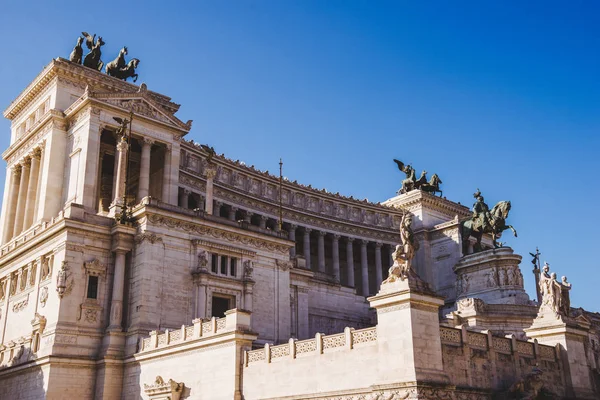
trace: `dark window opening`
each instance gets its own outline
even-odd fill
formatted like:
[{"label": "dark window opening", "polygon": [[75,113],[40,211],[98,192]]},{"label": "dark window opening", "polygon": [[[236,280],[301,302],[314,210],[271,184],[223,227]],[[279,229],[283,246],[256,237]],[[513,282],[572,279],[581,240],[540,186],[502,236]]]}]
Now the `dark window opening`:
[{"label": "dark window opening", "polygon": [[230,305],[231,299],[223,297],[213,296],[212,301],[212,316],[217,318],[221,318],[225,316],[225,312],[231,308]]},{"label": "dark window opening", "polygon": [[230,261],[230,275],[233,277],[237,276],[236,275],[236,267],[237,259],[232,257]]},{"label": "dark window opening", "polygon": [[227,273],[227,265],[228,257],[226,256],[221,256],[221,260],[220,273],[224,275],[228,274]]},{"label": "dark window opening", "polygon": [[213,253],[212,258],[211,270],[213,273],[217,273],[218,271],[218,255],[214,254]]},{"label": "dark window opening", "polygon": [[98,291],[98,277],[96,276],[90,276],[88,277],[88,281],[87,298],[90,299],[97,299]]}]

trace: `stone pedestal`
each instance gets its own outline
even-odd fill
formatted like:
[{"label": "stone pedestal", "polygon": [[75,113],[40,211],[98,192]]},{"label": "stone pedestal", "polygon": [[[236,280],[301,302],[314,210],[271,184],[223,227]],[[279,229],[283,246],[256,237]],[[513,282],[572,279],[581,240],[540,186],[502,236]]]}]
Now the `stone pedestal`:
[{"label": "stone pedestal", "polygon": [[456,286],[457,300],[468,298],[478,298],[489,304],[529,304],[529,297],[523,287],[523,277],[519,267],[522,257],[514,253],[510,247],[503,247],[472,254],[462,257],[453,269],[456,274]]},{"label": "stone pedestal", "polygon": [[378,366],[381,372],[379,376],[381,385],[400,383],[412,385],[429,384],[448,384],[448,379],[443,368],[438,312],[439,307],[444,304],[443,298],[427,291],[420,291],[415,289],[416,285],[414,281],[409,284],[409,279],[399,280],[382,284],[378,294],[368,299],[372,307],[376,309],[378,318],[377,331],[379,351],[383,354],[388,354],[388,357],[379,357],[380,362],[385,364]]},{"label": "stone pedestal", "polygon": [[586,345],[589,339],[590,322],[584,317],[572,318],[563,316],[543,307],[531,327],[525,330],[528,337],[535,339],[541,344],[552,346],[560,345],[560,357],[567,381],[565,383],[567,398],[596,399],[597,394],[593,392],[593,380],[586,353]]}]

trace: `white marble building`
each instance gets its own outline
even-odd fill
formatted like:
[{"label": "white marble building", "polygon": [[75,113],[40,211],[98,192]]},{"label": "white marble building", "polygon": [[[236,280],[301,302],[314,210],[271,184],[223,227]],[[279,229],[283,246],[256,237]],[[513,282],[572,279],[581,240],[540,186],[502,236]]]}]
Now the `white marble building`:
[{"label": "white marble building", "polygon": [[[431,391],[469,398],[490,398],[492,392],[506,390],[526,372],[524,365],[571,362],[576,351],[582,365],[568,364],[589,378],[574,382],[565,367],[546,368],[563,383],[551,385],[554,393],[584,397],[597,394],[600,316],[582,311],[578,322],[568,322],[569,339],[548,339],[548,326],[533,323],[539,308],[524,292],[519,257],[509,249],[463,256],[459,226],[471,211],[454,202],[417,191],[374,204],[287,181],[215,154],[184,138],[193,125],[175,117],[179,106],[163,95],[61,59],[53,60],[3,113],[11,122],[11,145],[3,154],[7,167],[1,222],[0,273],[0,399],[158,399],[281,398],[357,398],[394,389],[412,398],[436,398]],[[415,234],[420,244],[414,267],[436,294],[409,293],[405,287],[389,295],[379,291],[399,239],[398,224],[404,211],[415,214]],[[129,146],[116,133],[120,125],[114,119],[133,116]],[[122,211],[123,197],[132,206],[131,223],[115,223],[115,215]],[[498,369],[493,377],[478,379],[486,362]],[[541,343],[528,341],[523,330],[529,327]],[[469,367],[481,347],[490,351]],[[571,351],[573,336],[583,345]],[[566,354],[554,349],[559,342]]]}]

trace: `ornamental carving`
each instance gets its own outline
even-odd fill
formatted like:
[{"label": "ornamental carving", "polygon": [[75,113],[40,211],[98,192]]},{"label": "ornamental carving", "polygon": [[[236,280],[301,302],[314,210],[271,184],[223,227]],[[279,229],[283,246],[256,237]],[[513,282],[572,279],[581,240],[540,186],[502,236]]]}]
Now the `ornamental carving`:
[{"label": "ornamental carving", "polygon": [[170,378],[166,383],[161,376],[157,376],[154,382],[150,384],[144,384],[144,392],[148,395],[150,399],[155,400],[167,400],[165,399],[174,400],[180,400],[182,394],[185,388],[184,382],[176,382]]},{"label": "ornamental carving", "polygon": [[29,299],[29,296],[27,296],[27,298],[17,303],[13,304],[12,311],[15,313],[17,313],[21,311],[27,307]]},{"label": "ornamental carving", "polygon": [[195,233],[204,236],[211,236],[215,238],[222,239],[232,242],[240,243],[244,245],[281,253],[286,253],[290,250],[288,245],[282,245],[263,240],[256,238],[252,238],[235,233],[221,230],[210,227],[202,226],[192,223],[187,222],[154,214],[150,214],[148,217],[149,222],[155,224],[164,225],[170,228],[182,230],[189,233]]},{"label": "ornamental carving", "polygon": [[40,294],[39,301],[41,305],[42,308],[44,308],[48,299],[48,288],[49,287],[45,286],[41,289]]},{"label": "ornamental carving", "polygon": [[95,258],[94,260],[84,263],[84,268],[87,275],[93,276],[104,277],[106,273],[106,265],[102,264],[99,259]]},{"label": "ornamental carving", "polygon": [[162,238],[159,236],[153,233],[144,232],[139,234],[135,236],[135,242],[136,244],[140,244],[144,242],[144,241],[148,241],[152,244],[154,244],[158,242],[162,242]]},{"label": "ornamental carving", "polygon": [[288,261],[286,261],[276,260],[276,263],[277,267],[283,271],[288,271],[292,266],[292,262]]}]

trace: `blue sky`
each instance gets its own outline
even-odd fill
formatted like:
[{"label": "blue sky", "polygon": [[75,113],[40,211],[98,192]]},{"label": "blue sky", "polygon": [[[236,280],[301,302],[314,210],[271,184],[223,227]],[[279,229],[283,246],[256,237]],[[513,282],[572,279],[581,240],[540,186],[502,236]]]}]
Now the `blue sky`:
[{"label": "blue sky", "polygon": [[[139,81],[183,104],[178,117],[196,121],[187,138],[214,146],[219,153],[276,172],[280,156],[284,161],[284,174],[291,180],[377,202],[393,196],[403,177],[391,160],[397,158],[441,176],[446,197],[471,206],[473,193],[478,186],[491,206],[501,200],[511,200],[513,206],[508,221],[519,231],[519,238],[506,236],[502,239],[523,256],[538,247],[557,275],[567,275],[573,284],[572,305],[600,311],[596,290],[600,285],[600,262],[594,251],[598,242],[600,181],[600,27],[597,22],[600,6],[594,1],[462,2],[346,1],[264,1],[134,2],[5,2],[0,15],[0,103],[4,109],[53,57],[68,57],[80,31],[96,33],[104,37],[103,61],[111,61],[125,44],[131,57],[140,58]],[[521,264],[530,296],[535,297],[528,255]],[[9,123],[1,120],[0,148],[8,147]]]}]

